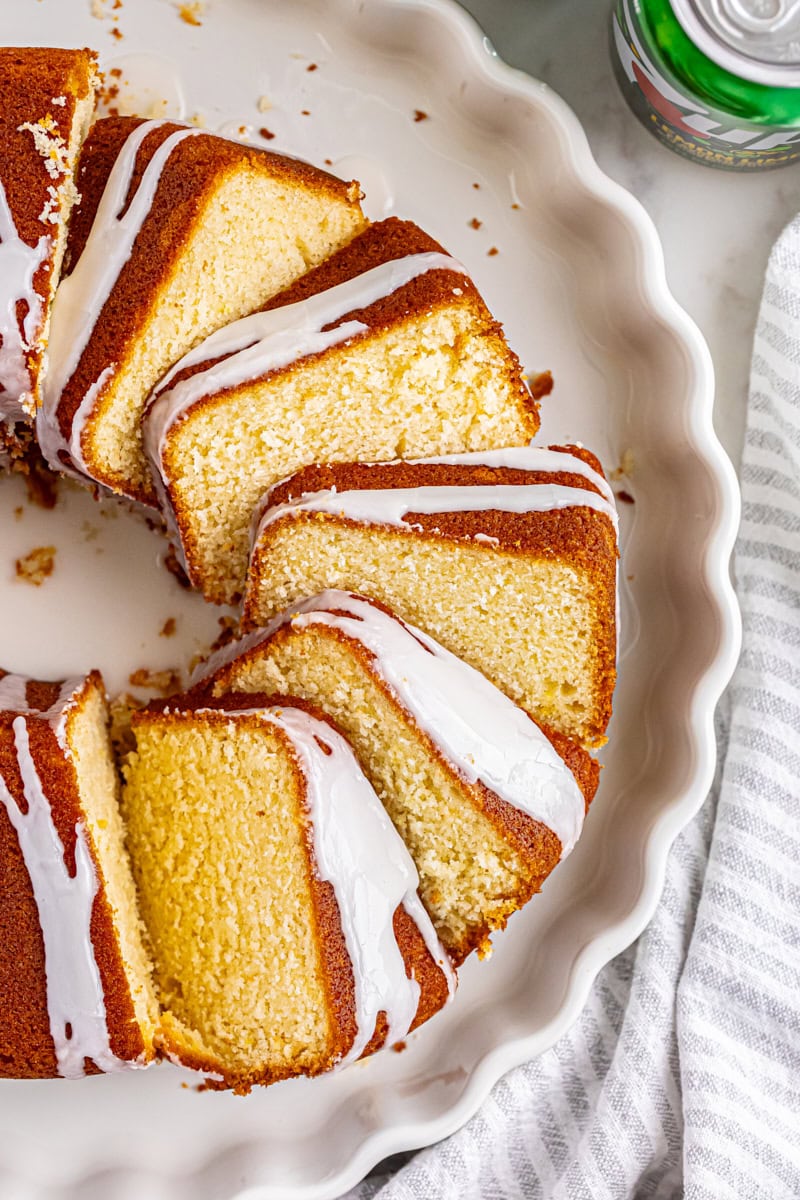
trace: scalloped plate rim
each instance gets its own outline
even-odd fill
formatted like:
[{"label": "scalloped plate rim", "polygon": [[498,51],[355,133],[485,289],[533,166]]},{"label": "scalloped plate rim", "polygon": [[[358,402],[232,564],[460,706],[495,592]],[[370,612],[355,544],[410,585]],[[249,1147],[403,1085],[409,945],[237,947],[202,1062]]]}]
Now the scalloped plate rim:
[{"label": "scalloped plate rim", "polygon": [[[545,109],[552,124],[559,129],[572,173],[595,199],[623,217],[635,244],[639,280],[650,315],[659,317],[685,349],[691,368],[686,415],[693,452],[705,463],[718,488],[718,505],[703,556],[705,582],[716,603],[719,624],[719,643],[715,657],[697,683],[690,703],[688,724],[692,732],[696,754],[692,779],[653,823],[643,848],[645,861],[640,896],[627,916],[585,945],[573,963],[568,990],[559,1012],[542,1030],[498,1044],[482,1056],[457,1102],[433,1118],[417,1122],[399,1122],[370,1133],[346,1165],[313,1184],[258,1184],[230,1192],[231,1200],[333,1200],[358,1183],[381,1160],[398,1152],[422,1148],[444,1138],[461,1128],[476,1112],[498,1080],[511,1069],[545,1052],[576,1022],[599,970],[637,938],[653,916],[661,895],[669,850],[680,832],[701,808],[712,783],[716,760],[714,709],[734,671],[741,643],[741,617],[728,569],[740,516],[740,496],[736,474],[713,428],[714,375],[710,352],[697,326],[672,296],[666,280],[662,247],[654,223],[636,198],[597,166],[583,128],[571,108],[551,88],[505,63],[496,53],[477,22],[454,0],[338,0],[341,8],[405,11],[411,19],[420,14],[434,14],[444,32],[457,38],[465,67],[540,110]],[[218,1152],[188,1172],[158,1176],[162,1182],[186,1189],[194,1175],[205,1173],[219,1156]],[[101,1172],[108,1182],[156,1174],[121,1166]],[[251,1138],[225,1150],[240,1155],[260,1143]],[[69,1182],[74,1189],[93,1179],[93,1171]]]}]

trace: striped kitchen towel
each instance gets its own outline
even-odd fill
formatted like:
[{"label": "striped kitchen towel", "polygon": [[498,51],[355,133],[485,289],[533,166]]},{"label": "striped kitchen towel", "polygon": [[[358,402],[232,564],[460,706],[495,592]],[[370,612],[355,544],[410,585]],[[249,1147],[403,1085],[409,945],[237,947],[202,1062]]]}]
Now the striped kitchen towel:
[{"label": "striped kitchen towel", "polygon": [[746,442],[742,467],[743,515],[734,561],[744,625],[743,653],[718,715],[719,761],[717,780],[705,806],[671,850],[664,893],[656,914],[639,942],[604,968],[577,1025],[546,1054],[506,1075],[464,1130],[418,1154],[393,1173],[375,1174],[349,1194],[355,1200],[514,1200],[527,1196],[559,1200],[681,1197],[700,1200],[800,1197],[800,216],[783,232],[770,257],[754,346]]}]

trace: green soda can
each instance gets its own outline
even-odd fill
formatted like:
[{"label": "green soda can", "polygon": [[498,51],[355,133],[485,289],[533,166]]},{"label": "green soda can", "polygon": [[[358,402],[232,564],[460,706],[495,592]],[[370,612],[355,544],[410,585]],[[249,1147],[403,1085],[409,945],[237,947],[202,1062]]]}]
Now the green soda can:
[{"label": "green soda can", "polygon": [[721,169],[745,171],[772,169],[800,160],[800,0],[617,0],[612,16],[612,55],[616,75],[624,96],[638,119],[663,143],[687,158]]}]

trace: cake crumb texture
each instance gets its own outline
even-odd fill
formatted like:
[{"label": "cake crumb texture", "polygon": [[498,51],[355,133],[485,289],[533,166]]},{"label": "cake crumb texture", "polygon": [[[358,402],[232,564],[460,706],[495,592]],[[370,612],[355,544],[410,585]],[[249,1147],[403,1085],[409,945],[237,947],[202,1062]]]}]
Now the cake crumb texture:
[{"label": "cake crumb texture", "polygon": [[278,733],[269,726],[220,714],[198,720],[190,714],[144,712],[132,715],[137,748],[125,766],[124,810],[145,923],[150,931],[156,966],[156,981],[163,1013],[160,1040],[163,1049],[189,1061],[195,1058],[242,1086],[329,1066],[333,1037],[311,886],[301,778],[297,766]]},{"label": "cake crumb texture", "polygon": [[[205,335],[251,311],[353,237],[364,226],[357,185],[344,183],[309,165],[203,132],[180,141],[169,157],[130,258],[125,263],[95,325],[90,340],[60,399],[58,420],[66,429],[89,388],[110,368],[82,437],[82,452],[91,476],[108,487],[152,506],[157,500],[141,444],[140,417],[151,390],[168,369]],[[78,179],[82,200],[70,229],[69,254],[74,264],[84,247],[110,170],[127,137],[140,122],[136,118],[110,117],[96,121],[81,156]],[[181,127],[168,122],[148,132],[139,153],[131,187],[136,187],[156,149]]]}]

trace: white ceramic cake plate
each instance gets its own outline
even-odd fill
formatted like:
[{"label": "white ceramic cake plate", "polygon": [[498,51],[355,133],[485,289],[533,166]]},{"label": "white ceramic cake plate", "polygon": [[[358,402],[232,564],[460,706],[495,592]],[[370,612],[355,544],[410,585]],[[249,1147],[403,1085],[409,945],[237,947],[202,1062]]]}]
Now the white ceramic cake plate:
[{"label": "white ceramic cake plate", "polygon": [[[186,24],[170,0],[106,0],[92,17],[89,0],[0,0],[0,36],[9,44],[97,45],[107,67],[120,60],[122,106],[168,100],[167,111],[230,132],[269,129],[270,144],[361,178],[372,217],[395,211],[418,221],[466,263],[528,368],[553,368],[557,389],[544,404],[540,442],[582,440],[612,469],[631,451],[634,471],[617,483],[636,503],[621,503],[623,560],[620,679],[602,783],[579,846],[526,911],[512,919],[490,962],[467,964],[455,1004],[411,1038],[404,1054],[388,1052],[326,1079],[286,1083],[243,1098],[196,1092],[174,1068],[77,1082],[3,1082],[0,1086],[0,1194],[17,1198],[95,1196],[313,1198],[336,1197],[388,1154],[437,1141],[465,1122],[504,1072],[548,1048],[575,1021],[599,968],[640,934],[659,899],[669,845],[705,799],[715,763],[712,711],[737,659],[739,624],[727,568],[739,511],[736,478],[711,429],[713,371],[706,346],[667,290],[658,236],[639,203],[597,169],[576,118],[552,91],[499,62],[468,16],[443,0],[208,0],[200,28]],[[54,512],[24,507],[20,480],[0,481],[0,662],[7,668],[51,678],[99,665],[112,691],[123,689],[131,670],[182,664],[213,639],[220,613],[181,591],[160,564],[161,541],[134,518],[68,487]],[[55,571],[39,589],[14,580],[14,560],[40,544],[56,546]],[[175,638],[158,636],[168,617],[178,619]]]}]

